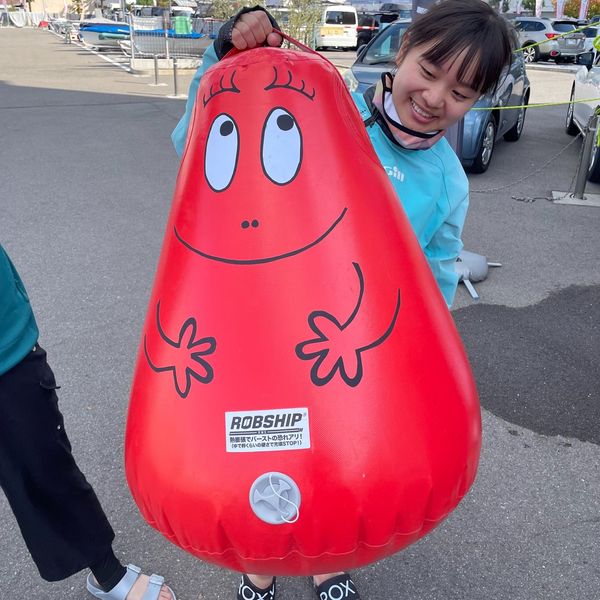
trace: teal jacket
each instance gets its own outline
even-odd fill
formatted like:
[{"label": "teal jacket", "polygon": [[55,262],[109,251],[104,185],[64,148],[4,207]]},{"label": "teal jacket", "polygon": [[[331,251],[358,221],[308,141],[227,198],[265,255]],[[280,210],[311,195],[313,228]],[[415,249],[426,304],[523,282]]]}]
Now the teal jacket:
[{"label": "teal jacket", "polygon": [[[392,183],[417,237],[448,306],[451,306],[457,288],[458,278],[454,265],[462,246],[461,235],[468,206],[468,181],[459,160],[444,137],[431,148],[424,150],[406,150],[388,138],[376,121],[367,127],[371,141],[380,160]],[[183,154],[187,133],[200,80],[203,73],[218,61],[213,45],[204,54],[203,62],[191,83],[185,113],[172,133],[172,140],[179,157]],[[371,113],[362,95],[352,94],[364,122],[370,117]]]},{"label": "teal jacket", "polygon": [[39,334],[32,309],[24,286],[14,266],[0,244],[0,376],[16,365],[32,350],[38,339]]}]

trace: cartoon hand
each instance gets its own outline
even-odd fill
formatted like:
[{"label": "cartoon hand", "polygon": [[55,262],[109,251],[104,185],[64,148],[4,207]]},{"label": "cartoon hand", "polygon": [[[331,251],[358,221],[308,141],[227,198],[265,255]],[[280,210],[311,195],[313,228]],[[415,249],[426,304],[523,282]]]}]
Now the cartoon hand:
[{"label": "cartoon hand", "polygon": [[354,387],[360,383],[363,371],[360,351],[348,344],[348,336],[345,332],[344,328],[335,317],[323,311],[313,311],[308,318],[308,322],[311,329],[318,337],[305,341],[296,346],[296,355],[303,360],[310,360],[317,359],[311,369],[311,379],[315,385],[322,386],[328,383],[335,375],[338,370],[346,385]]},{"label": "cartoon hand", "polygon": [[164,331],[160,323],[160,302],[158,302],[156,320],[158,331],[162,339],[167,343],[168,347],[162,349],[161,353],[167,364],[162,366],[157,365],[151,360],[147,345],[147,335],[144,336],[144,350],[150,367],[156,372],[171,371],[177,393],[181,398],[186,398],[190,391],[193,378],[205,384],[209,383],[213,380],[214,374],[212,366],[202,357],[214,353],[216,349],[216,341],[214,337],[207,337],[197,338],[197,323],[195,318],[191,317],[184,322],[180,329],[177,341],[170,339]]},{"label": "cartoon hand", "polygon": [[363,374],[362,353],[381,345],[391,333],[395,325],[400,307],[400,289],[396,294],[396,303],[393,315],[386,330],[376,340],[363,344],[367,340],[362,339],[359,345],[356,340],[357,328],[352,326],[360,311],[364,294],[364,281],[361,269],[358,263],[353,263],[359,282],[359,291],[356,304],[349,318],[342,324],[332,315],[324,311],[312,311],[308,318],[309,327],[318,337],[299,343],[296,347],[296,355],[302,360],[315,360],[310,373],[312,382],[319,387],[328,383],[335,375],[339,371],[341,379],[351,387],[356,387],[361,381]]}]

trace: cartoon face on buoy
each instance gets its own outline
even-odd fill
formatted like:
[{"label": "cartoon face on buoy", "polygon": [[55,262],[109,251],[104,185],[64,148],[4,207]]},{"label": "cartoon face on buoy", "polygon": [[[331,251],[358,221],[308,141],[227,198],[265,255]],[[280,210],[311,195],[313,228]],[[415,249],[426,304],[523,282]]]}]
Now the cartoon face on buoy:
[{"label": "cartoon face on buoy", "polygon": [[204,559],[242,571],[271,574],[306,574],[344,570],[379,559],[415,541],[444,518],[466,492],[475,475],[480,442],[478,402],[466,358],[442,297],[337,70],[317,55],[264,47],[225,59],[205,73],[199,89],[145,326],[133,385],[126,444],[127,477],[137,503],[148,521],[174,542]]},{"label": "cartoon face on buoy", "polygon": [[[324,89],[319,93],[317,77],[295,75],[291,65],[284,61],[262,69],[260,78],[250,69],[242,67],[205,75],[210,81],[198,98],[198,111],[195,118],[202,119],[204,135],[188,152],[198,153],[203,169],[194,182],[192,194],[201,194],[206,201],[194,216],[185,214],[185,223],[180,219],[175,222],[175,234],[191,251],[210,259],[237,264],[253,264],[275,261],[305,252],[322,242],[343,222],[347,209],[344,188],[336,190],[336,166],[340,159],[335,148],[323,142],[322,129],[339,120],[334,104],[329,115],[322,110]],[[307,190],[314,186],[315,173],[321,174],[320,194],[330,196],[327,202],[313,204],[307,201]],[[222,234],[218,237],[205,235],[208,227],[215,227]],[[351,151],[361,153],[360,144],[355,144]],[[368,145],[368,140],[362,139],[362,145]],[[316,61],[306,59],[309,66]],[[354,185],[361,185],[357,177]]]}]

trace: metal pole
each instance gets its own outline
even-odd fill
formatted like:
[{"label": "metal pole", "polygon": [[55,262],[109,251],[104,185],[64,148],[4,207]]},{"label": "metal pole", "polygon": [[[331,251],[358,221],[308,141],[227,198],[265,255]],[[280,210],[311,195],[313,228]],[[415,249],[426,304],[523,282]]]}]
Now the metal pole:
[{"label": "metal pole", "polygon": [[170,57],[169,46],[169,39],[168,34],[169,36],[168,28],[169,24],[166,15],[166,13],[163,13],[163,28],[165,36],[165,56],[167,61],[168,61]]},{"label": "metal pole", "polygon": [[178,97],[177,75],[177,59],[175,56],[173,59],[173,68],[174,88],[174,97]]},{"label": "metal pole", "polygon": [[155,81],[155,85],[158,86],[158,58],[156,54],[154,54],[153,57],[154,65]]},{"label": "metal pole", "polygon": [[597,117],[593,115],[590,120],[586,129],[583,148],[576,178],[575,189],[573,195],[574,198],[583,199],[585,190],[590,162],[591,154],[594,143],[596,143],[596,127],[593,126]]},{"label": "metal pole", "polygon": [[130,12],[127,18],[129,24],[130,38],[130,71],[134,72],[133,71],[133,67],[135,56],[135,42],[134,21],[133,14],[134,13]]}]

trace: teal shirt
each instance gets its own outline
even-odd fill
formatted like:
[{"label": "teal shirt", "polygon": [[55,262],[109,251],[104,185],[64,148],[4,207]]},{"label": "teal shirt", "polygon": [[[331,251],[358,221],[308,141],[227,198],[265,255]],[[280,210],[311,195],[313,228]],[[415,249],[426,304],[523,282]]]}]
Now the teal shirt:
[{"label": "teal shirt", "polygon": [[[407,150],[390,141],[377,124],[372,124],[367,130],[375,150],[391,182],[406,213],[441,291],[448,306],[452,304],[458,283],[458,276],[455,270],[455,262],[462,247],[461,236],[468,206],[468,181],[458,158],[444,137],[428,150]],[[191,83],[185,112],[172,134],[172,140],[179,157],[183,154],[190,120],[202,74],[218,61],[213,45],[204,53],[203,62]],[[361,94],[353,94],[353,98],[364,121],[371,115]]]},{"label": "teal shirt", "polygon": [[[440,289],[449,307],[452,303],[459,279],[455,269],[455,262],[463,246],[461,237],[468,207],[468,180],[457,156],[446,139],[442,138],[429,149],[421,150],[407,150],[392,142],[383,132],[376,122],[367,128],[372,143],[382,165],[389,177],[411,224]],[[371,114],[362,95],[352,94],[364,122]]]},{"label": "teal shirt", "polygon": [[20,362],[33,348],[37,341],[39,333],[31,306],[24,286],[18,273],[4,250],[0,244],[0,376]]}]

